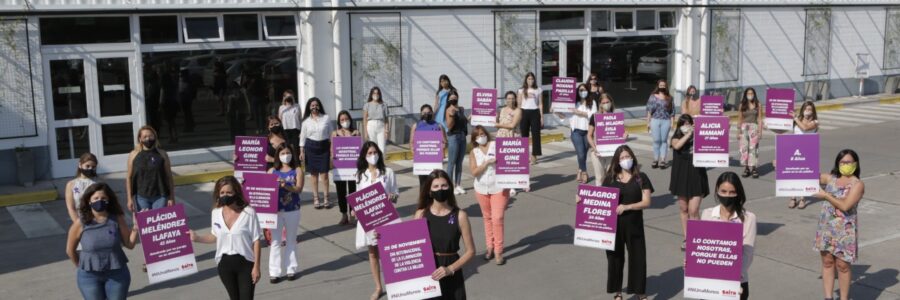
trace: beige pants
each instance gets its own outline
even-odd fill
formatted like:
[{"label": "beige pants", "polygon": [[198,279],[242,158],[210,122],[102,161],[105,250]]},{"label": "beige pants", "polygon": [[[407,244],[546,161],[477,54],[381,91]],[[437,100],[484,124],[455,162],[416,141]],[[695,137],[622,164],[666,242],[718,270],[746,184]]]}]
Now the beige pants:
[{"label": "beige pants", "polygon": [[601,157],[595,154],[597,152],[589,152],[588,155],[590,159],[593,169],[595,177],[595,185],[599,186],[602,185],[602,182],[607,169],[611,161],[611,157]]}]

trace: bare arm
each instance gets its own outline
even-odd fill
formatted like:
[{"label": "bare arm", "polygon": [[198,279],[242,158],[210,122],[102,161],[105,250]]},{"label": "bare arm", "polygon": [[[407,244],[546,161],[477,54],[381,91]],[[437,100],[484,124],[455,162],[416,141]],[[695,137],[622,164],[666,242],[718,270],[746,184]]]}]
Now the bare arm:
[{"label": "bare arm", "polygon": [[817,194],[817,196],[829,202],[836,208],[844,212],[846,212],[854,208],[858,203],[861,199],[864,193],[864,184],[861,180],[851,187],[849,193],[843,198],[838,198],[829,193],[820,190]]},{"label": "bare arm", "polygon": [[209,244],[216,243],[217,239],[218,238],[214,235],[210,234],[206,235],[199,235],[192,230],[190,230],[189,233],[192,241],[200,243]]},{"label": "bare arm", "polygon": [[642,192],[642,199],[640,202],[626,205],[626,210],[641,210],[650,207],[651,201],[651,193],[650,189],[643,189]]},{"label": "bare arm", "polygon": [[258,282],[260,278],[260,271],[261,249],[260,240],[256,239],[253,243],[254,258],[253,267],[251,274],[251,279],[254,285]]},{"label": "bare arm", "polygon": [[492,162],[491,163],[492,158],[480,165],[477,165],[474,151],[471,151],[469,155],[469,167],[472,174],[472,176],[477,177],[481,175],[487,168]]},{"label": "bare arm", "polygon": [[79,258],[76,252],[77,245],[80,241],[81,234],[83,229],[81,222],[74,222],[70,227],[67,238],[66,249],[66,253],[72,263],[77,267],[79,264]]},{"label": "bare arm", "polygon": [[595,125],[592,122],[588,127],[587,137],[590,148],[591,149],[596,151]]},{"label": "bare arm", "polygon": [[475,246],[471,230],[469,219],[466,212],[460,209],[458,213],[460,230],[462,231],[463,242],[465,247],[465,253],[455,262],[447,267],[454,273],[459,270],[473,258],[475,254]]},{"label": "bare arm", "polygon": [[125,179],[125,183],[127,202],[127,207],[130,211],[134,212],[135,210],[134,199],[133,195],[131,179],[133,170],[133,161],[137,153],[133,150],[129,155],[127,166],[127,173]]},{"label": "bare arm", "polygon": [[[117,221],[119,225],[121,237],[123,246],[129,249],[134,249],[136,244],[138,231],[132,228],[127,226],[124,216],[118,215]],[[136,229],[137,224],[135,219],[135,229]]]},{"label": "bare arm", "polygon": [[168,183],[168,187],[169,189],[167,198],[167,206],[171,206],[174,205],[175,196],[175,192],[174,175],[172,172],[171,163],[169,157],[165,151],[161,150],[158,152],[163,156],[164,160],[164,166],[166,173],[166,179]]},{"label": "bare arm", "polygon": [[298,167],[296,170],[296,173],[295,184],[293,192],[300,193],[302,193],[303,189],[304,189],[305,179],[304,173],[302,169]]},{"label": "bare arm", "polygon": [[68,213],[73,223],[77,223],[79,219],[78,214],[75,208],[75,202],[81,199],[74,199],[74,194],[73,196],[72,190],[73,182],[71,181],[66,184],[65,190],[65,199]]},{"label": "bare arm", "polygon": [[368,115],[368,111],[366,110],[363,111],[362,130],[362,135],[364,140],[369,140],[367,128]]},{"label": "bare arm", "polygon": [[691,130],[691,131],[680,138],[672,138],[672,148],[676,150],[680,150],[685,144],[692,136],[693,134],[693,130]]},{"label": "bare arm", "polygon": [[414,124],[411,129],[410,134],[410,142],[409,144],[411,148],[415,143],[414,144],[415,139],[416,125]]}]

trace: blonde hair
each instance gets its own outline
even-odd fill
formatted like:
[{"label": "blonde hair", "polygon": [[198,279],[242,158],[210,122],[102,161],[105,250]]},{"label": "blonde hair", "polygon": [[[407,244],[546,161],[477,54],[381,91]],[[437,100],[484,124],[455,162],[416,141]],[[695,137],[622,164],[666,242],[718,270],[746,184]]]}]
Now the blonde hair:
[{"label": "blonde hair", "polygon": [[149,131],[156,137],[155,139],[154,146],[156,149],[160,149],[159,138],[159,136],[157,132],[152,126],[148,125],[144,125],[137,131],[136,138],[136,142],[134,150],[137,151],[141,151],[142,149],[142,144],[140,139],[142,131]]}]

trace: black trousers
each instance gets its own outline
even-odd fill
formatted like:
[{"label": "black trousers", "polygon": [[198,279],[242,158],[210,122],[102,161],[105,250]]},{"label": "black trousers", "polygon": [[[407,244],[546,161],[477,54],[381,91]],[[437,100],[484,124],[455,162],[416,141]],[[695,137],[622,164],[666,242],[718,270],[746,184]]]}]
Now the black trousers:
[{"label": "black trousers", "polygon": [[338,205],[341,213],[344,214],[348,213],[347,195],[356,191],[356,182],[352,181],[334,181],[337,190],[338,200]]},{"label": "black trousers", "polygon": [[615,245],[615,251],[606,251],[607,261],[608,259],[607,293],[617,293],[622,291],[623,276],[623,272],[626,260],[625,255],[626,248],[628,253],[627,264],[628,262],[628,277],[626,293],[631,294],[646,294],[646,247],[642,214],[639,210],[625,213],[618,218]]},{"label": "black trousers", "polygon": [[254,296],[255,285],[253,284],[251,275],[253,263],[247,260],[241,255],[223,255],[217,267],[218,273],[221,280],[226,289],[231,300],[252,300]]},{"label": "black trousers", "polygon": [[748,300],[749,298],[749,282],[742,282],[741,285],[742,290],[743,288],[743,292],[741,295],[740,299],[743,300]]},{"label": "black trousers", "polygon": [[[298,151],[299,147],[299,139],[300,129],[284,129],[284,137],[289,145],[292,145],[295,152]],[[293,158],[297,160],[297,157]]]},{"label": "black trousers", "polygon": [[429,175],[418,175],[419,183],[420,187],[420,191],[423,188],[427,180],[428,176]]},{"label": "black trousers", "polygon": [[540,156],[542,155],[541,146],[541,138],[540,134],[541,126],[541,116],[542,112],[538,109],[528,110],[523,109],[522,118],[520,122],[520,131],[523,137],[532,137],[530,138],[532,145],[531,155]]}]

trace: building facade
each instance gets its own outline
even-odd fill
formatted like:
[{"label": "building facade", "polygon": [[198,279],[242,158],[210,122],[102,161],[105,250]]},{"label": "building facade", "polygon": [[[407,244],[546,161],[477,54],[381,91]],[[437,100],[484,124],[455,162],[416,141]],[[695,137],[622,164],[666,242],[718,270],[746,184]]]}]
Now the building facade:
[{"label": "building facade", "polygon": [[[320,97],[329,116],[348,109],[357,120],[370,87],[380,86],[392,117],[392,140],[399,144],[408,141],[408,129],[422,104],[433,104],[440,74],[447,74],[460,93],[461,105],[468,106],[472,87],[496,88],[500,94],[520,88],[525,74],[533,71],[546,92],[553,76],[575,77],[581,82],[594,72],[618,105],[634,116],[642,116],[644,104],[657,79],[667,79],[677,101],[691,84],[705,94],[724,94],[729,107],[736,104],[744,87],[755,87],[764,100],[766,86],[795,88],[801,99],[818,100],[852,95],[896,92],[900,75],[900,6],[896,2],[867,0],[811,1],[729,0],[713,1],[654,0],[644,1],[608,0],[452,0],[430,1],[388,0],[323,1],[257,0],[252,1],[140,0],[133,1],[11,0],[0,6],[0,169],[16,170],[16,152],[25,148],[35,154],[33,168],[39,180],[73,176],[79,154],[90,151],[100,158],[100,173],[124,171],[128,152],[134,148],[136,129],[149,124],[159,131],[160,141],[176,165],[230,160],[234,135],[263,134],[265,118],[279,107],[283,90],[295,90],[302,106],[309,97]],[[15,183],[16,172],[2,172],[0,184]]]}]

